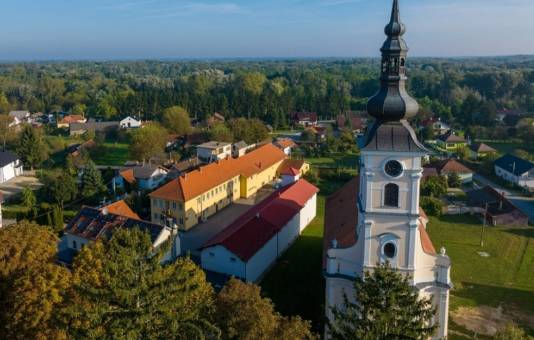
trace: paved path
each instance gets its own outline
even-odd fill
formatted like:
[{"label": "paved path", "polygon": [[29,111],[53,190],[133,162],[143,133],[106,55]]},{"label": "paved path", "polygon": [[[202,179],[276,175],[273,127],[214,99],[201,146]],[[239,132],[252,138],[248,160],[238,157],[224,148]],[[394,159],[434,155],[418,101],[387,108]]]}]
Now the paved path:
[{"label": "paved path", "polygon": [[42,186],[38,179],[34,176],[28,175],[16,177],[7,182],[0,184],[0,191],[3,195],[5,201],[17,194],[21,192],[25,186],[29,186],[32,190],[36,190]]},{"label": "paved path", "polygon": [[264,188],[257,193],[254,197],[247,199],[240,199],[212,216],[206,221],[194,227],[189,231],[180,233],[181,250],[182,254],[190,252],[193,257],[200,255],[199,248],[208,241],[227,227],[245,212],[255,205],[267,198],[274,190]]},{"label": "paved path", "polygon": [[489,186],[500,192],[504,193],[507,198],[519,209],[529,217],[530,223],[534,223],[534,198],[523,196],[520,192],[511,189],[505,188],[482,176],[478,174],[474,174],[474,180],[480,183],[485,186]]}]

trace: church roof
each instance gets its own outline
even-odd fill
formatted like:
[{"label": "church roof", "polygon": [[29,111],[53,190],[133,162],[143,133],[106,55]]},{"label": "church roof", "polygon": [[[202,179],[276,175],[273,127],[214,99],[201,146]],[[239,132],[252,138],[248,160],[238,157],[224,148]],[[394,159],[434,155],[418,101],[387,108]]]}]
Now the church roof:
[{"label": "church roof", "polygon": [[382,123],[378,121],[375,122],[366,135],[363,150],[368,151],[378,151],[415,152],[428,153],[429,151],[419,142],[413,129],[405,119],[399,122],[394,122]]},{"label": "church roof", "polygon": [[359,176],[356,176],[349,182],[331,196],[327,198],[325,209],[325,226],[323,242],[323,266],[326,266],[326,257],[328,249],[332,248],[332,242],[336,240],[338,248],[348,248],[356,244],[357,241],[356,228],[358,217],[357,199],[359,190]]}]

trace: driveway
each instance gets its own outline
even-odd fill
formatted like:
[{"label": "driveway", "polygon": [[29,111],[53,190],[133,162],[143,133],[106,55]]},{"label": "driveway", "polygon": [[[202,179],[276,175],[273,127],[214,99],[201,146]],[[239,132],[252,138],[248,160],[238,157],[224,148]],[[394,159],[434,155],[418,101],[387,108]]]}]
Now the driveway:
[{"label": "driveway", "polygon": [[180,235],[181,250],[182,254],[190,253],[193,258],[200,256],[200,252],[198,249],[204,244],[210,240],[227,227],[243,214],[255,205],[266,199],[266,198],[275,190],[269,187],[261,190],[254,196],[248,199],[240,199],[238,200],[221,211],[210,217],[207,221],[197,225],[187,232],[181,232]]},{"label": "driveway", "polygon": [[3,194],[5,202],[11,198],[22,191],[24,187],[29,186],[33,190],[39,189],[42,185],[36,177],[28,174],[27,175],[16,177],[12,179],[7,182],[0,184],[0,192]]}]

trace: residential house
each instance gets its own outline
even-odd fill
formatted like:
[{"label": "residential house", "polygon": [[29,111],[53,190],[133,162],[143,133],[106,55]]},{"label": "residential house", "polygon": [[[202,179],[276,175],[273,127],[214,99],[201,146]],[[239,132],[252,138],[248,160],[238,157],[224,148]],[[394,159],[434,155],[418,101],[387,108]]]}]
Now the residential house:
[{"label": "residential house", "polygon": [[123,129],[138,128],[142,127],[142,123],[141,121],[131,117],[132,116],[128,116],[120,121],[119,124],[120,128]]},{"label": "residential house", "polygon": [[164,257],[164,262],[175,259],[180,252],[180,243],[175,231],[172,226],[168,227],[135,218],[136,214],[129,208],[126,209],[122,203],[116,203],[106,207],[99,209],[88,207],[83,207],[79,213],[69,222],[64,230],[64,235],[60,244],[58,257],[60,262],[67,264],[71,264],[74,256],[85,246],[92,242],[102,239],[110,239],[115,231],[124,228],[130,229],[135,228],[145,231],[149,234],[154,248],[158,248],[171,237],[175,237],[172,248]]},{"label": "residential house", "polygon": [[302,175],[304,175],[309,172],[310,168],[310,164],[304,161],[305,160],[289,159],[285,159],[280,166],[278,170],[279,174],[290,171],[291,168],[295,169]]},{"label": "residential house", "polygon": [[23,176],[23,165],[19,157],[15,154],[9,151],[0,152],[0,183],[4,183],[18,176]]},{"label": "residential house", "polygon": [[89,131],[93,131],[96,133],[108,133],[119,128],[119,121],[102,122],[90,121],[83,123],[74,123],[70,124],[69,128],[71,136],[78,135],[82,135]]},{"label": "residential house", "polygon": [[494,165],[495,167],[495,174],[507,181],[514,184],[527,189],[534,189],[534,163],[520,158],[510,154],[508,154],[495,161]]},{"label": "residential house", "polygon": [[200,223],[240,198],[248,198],[254,195],[261,189],[276,179],[278,169],[287,156],[280,150],[272,144],[267,144],[239,158],[230,158],[215,162],[188,173],[164,185],[150,194],[152,215],[152,221],[157,222],[164,220],[169,217],[176,221],[180,229],[186,231]]},{"label": "residential house", "polygon": [[497,226],[528,226],[529,220],[528,216],[521,211],[509,200],[505,196],[489,186],[485,187],[480,189],[467,192],[468,201],[469,207],[477,208],[477,212],[486,218],[486,222],[490,225]]},{"label": "residential house", "polygon": [[526,115],[526,112],[521,110],[512,110],[505,109],[497,111],[496,120],[501,122],[505,121],[506,118],[510,116],[513,117],[518,117],[515,119],[519,120],[522,116]]},{"label": "residential house", "polygon": [[369,119],[370,119],[366,112],[355,112],[349,111],[340,115],[336,118],[336,122],[338,129],[349,129],[356,134],[360,134],[364,132],[368,124]]},{"label": "residential house", "polygon": [[449,131],[451,130],[451,126],[447,123],[441,120],[440,118],[432,117],[421,122],[420,126],[424,128],[430,126],[434,132],[438,134],[439,135],[444,135]]},{"label": "residential house", "polygon": [[470,154],[470,158],[473,159],[477,159],[484,158],[490,155],[493,155],[497,153],[497,150],[484,143],[472,143],[469,147]]},{"label": "residential house", "polygon": [[217,160],[220,160],[228,158],[232,156],[232,144],[224,142],[211,141],[211,142],[204,143],[196,147],[197,153],[197,157],[203,161],[209,163],[213,162]]},{"label": "residential house", "polygon": [[201,265],[204,270],[215,272],[237,277],[249,282],[258,282],[274,263],[289,247],[316,216],[317,198],[318,189],[304,180],[299,180],[279,190],[263,201],[249,210],[202,247],[201,258]]},{"label": "residential house", "polygon": [[249,145],[248,146],[246,142],[242,141],[232,144],[232,157],[237,158],[241,157],[246,154],[249,150],[254,149],[256,145],[255,144]]},{"label": "residential house", "polygon": [[13,111],[9,112],[9,116],[13,118],[13,120],[9,126],[15,126],[19,125],[23,123],[29,123],[30,121],[31,113],[28,111],[22,110],[18,110],[20,111]]},{"label": "residential house", "polygon": [[215,113],[207,118],[205,123],[208,128],[210,128],[217,124],[224,123],[225,123],[225,117],[221,114],[217,112],[215,112]]},{"label": "residential house", "polygon": [[437,139],[437,144],[443,149],[444,149],[448,151],[455,151],[462,147],[467,146],[467,142],[462,136],[456,135],[452,130],[440,136]]},{"label": "residential house", "polygon": [[162,184],[166,179],[169,170],[164,167],[147,163],[145,164],[141,164],[129,167],[119,172],[119,175],[114,178],[114,185],[121,188],[130,189],[136,185],[139,190],[153,190]]},{"label": "residential house", "polygon": [[76,123],[78,123],[83,124],[87,122],[87,120],[84,116],[80,115],[67,115],[57,122],[57,128],[69,128],[71,124]]},{"label": "residential house", "polygon": [[283,138],[285,139],[280,139],[275,142],[274,144],[282,150],[286,155],[291,156],[292,150],[292,149],[296,147],[297,145],[292,139],[288,138]]},{"label": "residential house", "polygon": [[429,174],[434,168],[438,175],[448,177],[451,173],[455,173],[459,176],[462,183],[465,184],[471,183],[473,180],[473,176],[474,172],[458,161],[453,159],[447,159],[434,162],[424,166],[424,167]]},{"label": "residential house", "polygon": [[91,139],[83,143],[80,143],[72,145],[67,148],[67,153],[72,156],[76,157],[83,153],[82,152],[86,151],[90,151],[96,147],[96,143]]},{"label": "residential house", "polygon": [[203,164],[197,157],[191,157],[193,158],[186,159],[174,164],[169,167],[169,172],[167,175],[167,179],[175,179],[187,173],[197,169]]},{"label": "residential house", "polygon": [[294,125],[296,125],[304,127],[309,127],[316,126],[318,122],[318,118],[317,113],[313,112],[293,112],[291,115],[291,119]]}]

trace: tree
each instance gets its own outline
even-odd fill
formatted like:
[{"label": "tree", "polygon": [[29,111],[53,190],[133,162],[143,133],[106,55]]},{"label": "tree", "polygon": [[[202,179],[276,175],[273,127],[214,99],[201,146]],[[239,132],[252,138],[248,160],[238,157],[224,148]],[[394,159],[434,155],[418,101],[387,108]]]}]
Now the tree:
[{"label": "tree", "polygon": [[15,132],[13,128],[9,125],[13,122],[13,117],[10,116],[6,114],[0,114],[0,136],[2,143],[2,150],[5,151],[7,142],[12,141],[15,137]]},{"label": "tree", "polygon": [[228,142],[230,143],[234,141],[234,138],[232,133],[230,129],[223,123],[215,123],[211,128],[209,132],[210,138],[212,140],[218,141],[221,142]]},{"label": "tree", "polygon": [[244,283],[236,279],[231,279],[225,286],[218,295],[216,299],[216,308],[217,306],[216,320],[219,327],[222,331],[224,339],[313,339],[314,337],[310,330],[310,323],[302,320],[298,317],[294,318],[289,318],[283,317],[275,311],[272,303],[269,299],[261,297],[260,288],[256,285]]},{"label": "tree", "polygon": [[57,326],[55,319],[55,309],[64,302],[63,292],[70,286],[70,275],[68,270],[55,264],[58,238],[48,229],[33,224],[21,223],[0,229],[0,243],[4,246],[0,247],[0,338],[26,339],[44,339],[48,338],[61,339],[65,338],[64,334]]},{"label": "tree", "polygon": [[268,130],[264,123],[257,119],[251,119],[240,118],[236,119],[230,120],[228,124],[232,132],[235,141],[240,141],[242,140],[249,144],[257,143],[266,139],[268,136],[269,131]]},{"label": "tree", "polygon": [[344,296],[344,308],[335,307],[331,309],[332,317],[328,322],[328,329],[330,336],[334,339],[398,339],[402,338],[419,339],[426,339],[432,336],[438,325],[431,325],[435,312],[430,299],[420,298],[417,291],[411,287],[407,277],[394,270],[387,263],[378,265],[372,272],[366,272],[364,278],[357,277],[354,284],[354,302],[350,302],[348,297]]},{"label": "tree", "polygon": [[446,177],[442,176],[434,176],[429,178],[422,182],[421,187],[421,191],[422,195],[427,196],[436,197],[434,198],[439,198],[446,195],[447,193],[448,186]]},{"label": "tree", "polygon": [[135,160],[145,161],[157,156],[161,156],[164,152],[168,136],[166,130],[157,124],[150,124],[141,129],[138,129],[133,133],[129,149],[131,155]]},{"label": "tree", "polygon": [[464,160],[468,159],[470,155],[470,152],[468,147],[466,146],[460,146],[456,149],[456,153],[459,159]]},{"label": "tree", "polygon": [[42,179],[47,196],[52,200],[62,209],[64,208],[64,204],[71,201],[75,199],[77,195],[77,188],[76,183],[73,177],[68,173],[64,170],[62,170],[43,177]]},{"label": "tree", "polygon": [[45,160],[48,158],[48,154],[47,147],[45,143],[42,131],[31,126],[27,125],[23,129],[19,137],[17,145],[17,151],[19,155],[22,159],[24,164],[30,167],[31,170],[38,166]]},{"label": "tree", "polygon": [[[92,161],[90,161],[86,166],[83,172],[81,183],[81,192],[82,196],[86,199],[90,199],[92,202],[96,202],[101,194],[105,191],[106,187],[103,183],[101,174]],[[58,192],[58,197],[61,197],[62,192]]]},{"label": "tree", "polygon": [[25,186],[22,191],[21,194],[21,204],[25,207],[29,209],[35,206],[37,200],[35,195],[33,191],[29,186]]},{"label": "tree", "polygon": [[526,332],[514,324],[512,323],[510,324],[509,324],[503,329],[497,332],[494,337],[495,340],[534,340],[534,337],[529,336],[525,333]]},{"label": "tree", "polygon": [[169,249],[170,243],[153,250],[150,235],[136,228],[117,230],[109,242],[105,244],[99,242],[83,249],[75,260],[73,267],[73,284],[70,296],[73,303],[62,311],[63,320],[71,338],[117,338],[140,339],[149,338],[168,339],[193,339],[216,338],[219,332],[212,322],[213,290],[206,280],[205,275],[191,260],[182,257],[173,263],[161,264],[165,254]]},{"label": "tree", "polygon": [[440,217],[442,214],[443,208],[443,204],[440,199],[432,197],[428,197],[424,196],[420,198],[420,204],[423,210],[429,215]]},{"label": "tree", "polygon": [[462,182],[460,177],[457,172],[453,172],[449,174],[448,173],[447,178],[448,186],[451,188],[458,188],[461,186]]},{"label": "tree", "polygon": [[182,136],[190,133],[191,129],[191,121],[188,112],[182,107],[178,106],[174,106],[164,110],[163,115],[162,121],[167,130],[175,134]]}]

